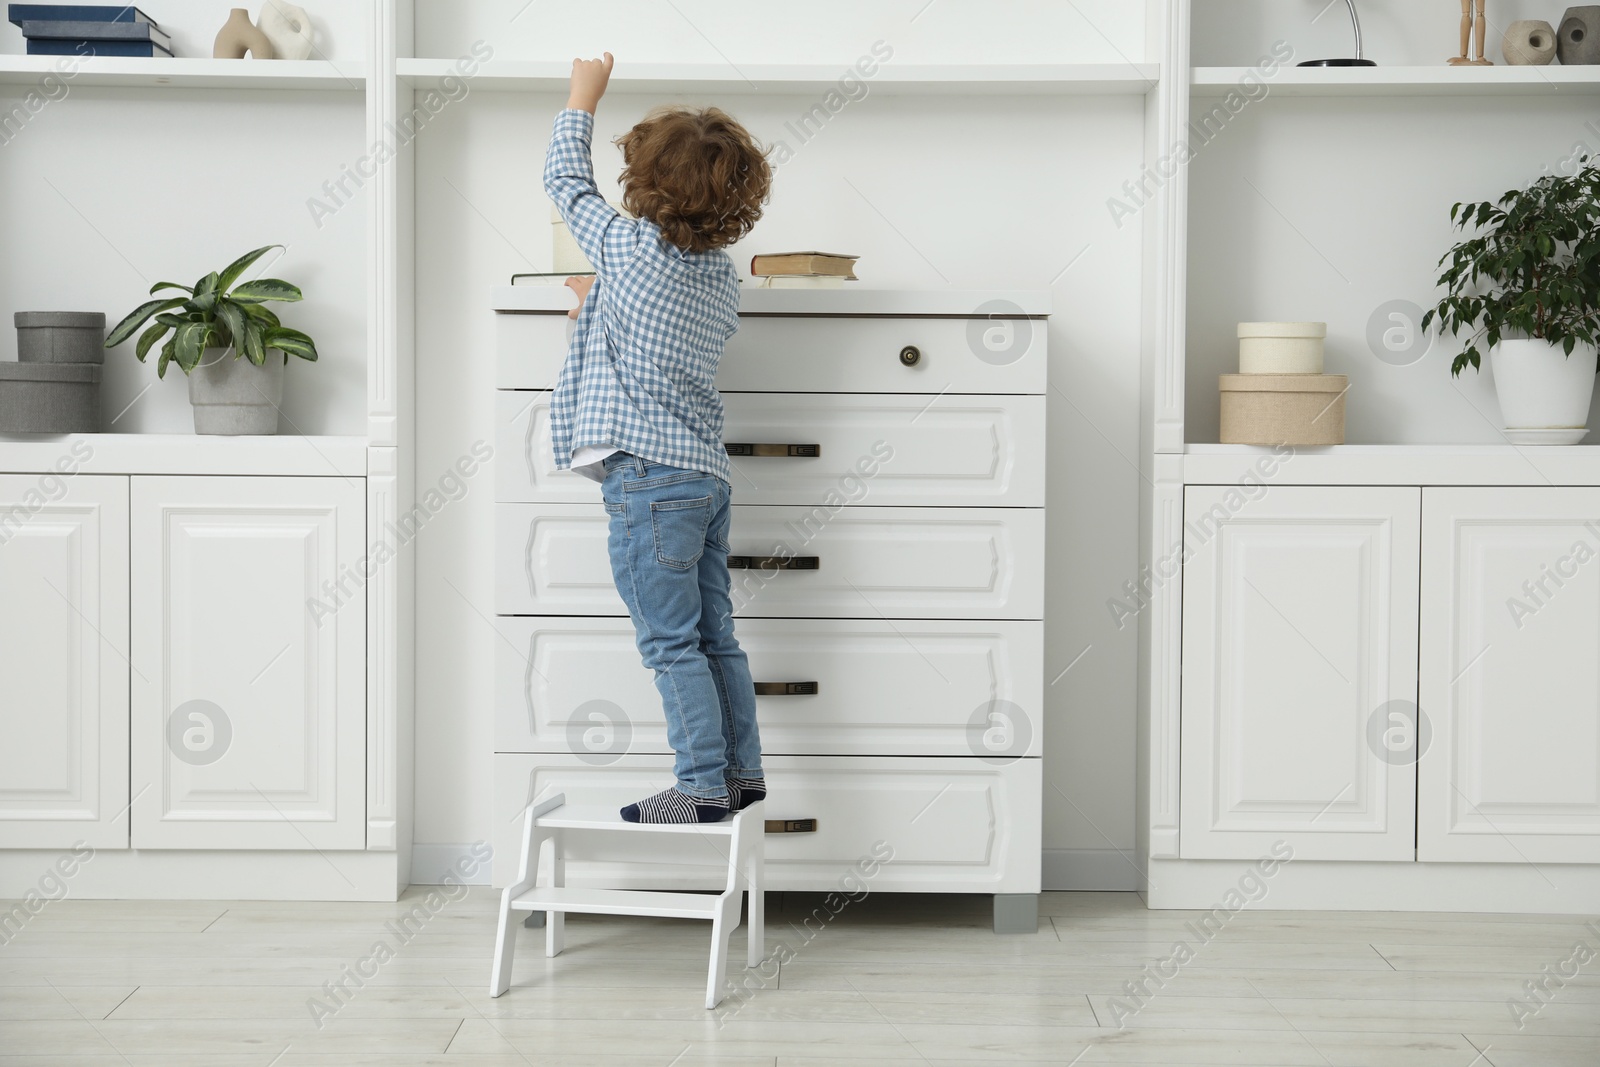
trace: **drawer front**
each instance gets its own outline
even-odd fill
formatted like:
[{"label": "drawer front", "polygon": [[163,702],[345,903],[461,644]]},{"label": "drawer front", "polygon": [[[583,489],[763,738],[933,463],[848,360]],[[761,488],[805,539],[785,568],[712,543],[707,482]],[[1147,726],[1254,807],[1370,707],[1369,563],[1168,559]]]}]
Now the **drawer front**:
[{"label": "drawer front", "polygon": [[[792,455],[732,457],[734,494],[744,504],[869,503],[875,505],[979,506],[1043,507],[1044,500],[1045,397],[1041,396],[960,396],[728,393],[725,398],[724,441],[737,445],[787,445]],[[497,394],[496,499],[506,502],[586,502],[600,499],[598,483],[554,467],[550,442],[549,391],[501,391]]]},{"label": "drawer front", "polygon": [[[1043,509],[908,508],[734,505],[730,541],[733,554],[815,562],[815,569],[754,568],[732,571],[735,615],[747,617],[1042,619],[1044,518]],[[615,591],[606,548],[608,514],[595,504],[497,504],[496,613],[502,615],[625,615],[627,611]]]},{"label": "drawer front", "polygon": [[[765,817],[769,820],[815,819],[815,832],[766,834],[765,867],[769,890],[822,891],[838,888],[845,873],[892,856],[861,882],[872,892],[1036,893],[1040,890],[1041,784],[1040,759],[1026,758],[999,765],[978,759],[923,757],[771,757],[763,759],[769,788]],[[570,803],[622,806],[673,784],[669,756],[631,755],[603,768],[589,765],[572,756],[498,753],[495,758],[494,883],[499,888],[512,881],[520,847],[521,811],[539,794],[561,791]],[[567,835],[567,884],[621,888],[721,888],[727,877],[717,838],[651,835],[590,833]]]},{"label": "drawer front", "polygon": [[[743,620],[736,629],[757,683],[791,683],[796,692],[757,696],[763,752],[787,755],[976,755],[997,759],[1041,754],[1042,622],[1006,622],[758,619]],[[520,618],[497,620],[503,639],[496,647],[496,751],[570,753],[593,765],[607,765],[627,753],[671,753],[652,673],[641,665],[630,620],[612,617]]]},{"label": "drawer front", "polygon": [[[975,307],[971,318],[915,318],[761,315],[743,315],[739,331],[729,340],[715,383],[723,391],[775,392],[1043,394],[1046,380],[1046,321],[1042,319],[987,317]],[[497,387],[505,389],[551,389],[566,355],[571,323],[564,315],[496,313]],[[909,345],[918,355],[912,366],[903,362],[901,354]]]}]

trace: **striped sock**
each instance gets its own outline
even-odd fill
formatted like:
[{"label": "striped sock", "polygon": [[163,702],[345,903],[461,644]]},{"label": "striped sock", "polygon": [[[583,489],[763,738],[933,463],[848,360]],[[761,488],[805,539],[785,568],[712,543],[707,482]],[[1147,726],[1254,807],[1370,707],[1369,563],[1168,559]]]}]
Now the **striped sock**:
[{"label": "striped sock", "polygon": [[765,798],[766,792],[764,778],[730,777],[725,779],[728,788],[731,808],[735,811],[740,811],[752,804]]},{"label": "striped sock", "polygon": [[624,807],[619,811],[623,820],[631,823],[674,824],[718,822],[729,814],[729,798],[693,798],[674,787],[638,802]]}]

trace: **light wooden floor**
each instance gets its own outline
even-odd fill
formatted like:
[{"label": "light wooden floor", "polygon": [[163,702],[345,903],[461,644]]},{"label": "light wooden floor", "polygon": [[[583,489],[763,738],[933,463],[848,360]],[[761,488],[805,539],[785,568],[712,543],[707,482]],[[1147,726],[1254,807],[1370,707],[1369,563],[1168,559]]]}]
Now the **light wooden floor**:
[{"label": "light wooden floor", "polygon": [[[769,952],[782,940],[795,953],[774,982],[724,1004],[723,1018],[700,1008],[709,927],[700,923],[585,917],[569,919],[566,953],[552,961],[542,956],[542,931],[521,930],[512,990],[499,1000],[487,997],[496,896],[483,888],[449,902],[404,942],[388,923],[424,898],[415,888],[401,904],[135,903],[64,900],[50,905],[0,950],[0,1067],[392,1065],[474,1067],[837,1065],[891,1060],[914,1064],[1074,1063],[1452,1067],[1597,1067],[1600,1063],[1600,959],[1593,959],[1520,1029],[1507,1003],[1532,979],[1570,959],[1579,940],[1600,950],[1600,938],[1577,917],[1242,912],[1207,942],[1185,926],[1197,913],[1148,911],[1130,894],[1046,894],[1038,935],[995,937],[986,899],[876,895],[849,906],[808,940],[794,926],[821,898],[773,893],[769,900]],[[1194,954],[1133,1016],[1124,988],[1148,963],[1167,958],[1182,939]],[[319,1028],[308,1004],[359,964],[371,974]],[[395,948],[393,959],[362,965],[379,941]]]}]

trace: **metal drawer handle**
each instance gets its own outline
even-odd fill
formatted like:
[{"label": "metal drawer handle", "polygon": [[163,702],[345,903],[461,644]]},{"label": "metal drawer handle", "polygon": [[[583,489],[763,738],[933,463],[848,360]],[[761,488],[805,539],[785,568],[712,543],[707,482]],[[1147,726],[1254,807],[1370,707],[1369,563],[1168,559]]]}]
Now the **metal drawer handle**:
[{"label": "metal drawer handle", "polygon": [[819,684],[815,681],[803,681],[799,682],[754,682],[755,695],[762,696],[782,696],[815,695],[819,692]]},{"label": "metal drawer handle", "polygon": [[912,367],[917,365],[921,359],[921,353],[918,347],[913,345],[908,345],[903,347],[899,354],[899,359],[902,364],[907,367]]},{"label": "metal drawer handle", "polygon": [[821,453],[820,444],[808,443],[785,444],[781,443],[735,443],[729,442],[724,444],[726,454],[730,456],[747,457],[812,458],[819,457]]},{"label": "metal drawer handle", "polygon": [[786,820],[765,820],[764,825],[765,833],[812,833],[817,832],[817,819],[788,819]]},{"label": "metal drawer handle", "polygon": [[729,555],[727,564],[729,569],[794,570],[819,570],[820,558],[816,556],[801,556],[789,557],[738,555]]}]

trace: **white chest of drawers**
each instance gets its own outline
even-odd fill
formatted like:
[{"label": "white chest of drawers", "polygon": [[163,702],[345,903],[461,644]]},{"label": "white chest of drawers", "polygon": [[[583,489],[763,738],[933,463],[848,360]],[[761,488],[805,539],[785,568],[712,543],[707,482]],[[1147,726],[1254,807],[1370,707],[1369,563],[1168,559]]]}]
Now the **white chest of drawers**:
[{"label": "white chest of drawers", "polygon": [[[726,407],[725,441],[734,460],[732,551],[751,565],[733,572],[737,630],[756,676],[768,794],[767,878],[772,889],[830,891],[881,841],[894,855],[870,881],[874,890],[995,893],[997,930],[1030,928],[1040,887],[1046,343],[1047,293],[753,290],[743,295],[741,329],[730,342],[717,379]],[[502,636],[495,678],[495,884],[507,881],[519,812],[532,796],[551,788],[588,802],[620,805],[672,784],[671,759],[656,690],[635,649],[631,624],[612,586],[597,484],[554,468],[549,445],[549,398],[570,337],[567,290],[504,287],[492,291],[498,336],[496,416],[496,607]],[[717,857],[642,853],[631,841],[568,856],[572,884],[710,889]],[[773,558],[794,559],[799,567],[776,569]]]}]

